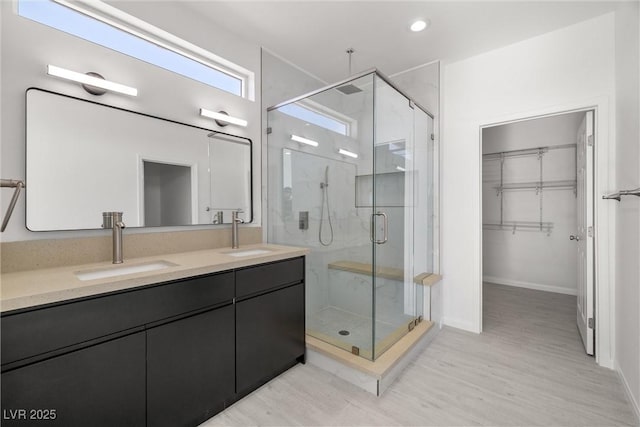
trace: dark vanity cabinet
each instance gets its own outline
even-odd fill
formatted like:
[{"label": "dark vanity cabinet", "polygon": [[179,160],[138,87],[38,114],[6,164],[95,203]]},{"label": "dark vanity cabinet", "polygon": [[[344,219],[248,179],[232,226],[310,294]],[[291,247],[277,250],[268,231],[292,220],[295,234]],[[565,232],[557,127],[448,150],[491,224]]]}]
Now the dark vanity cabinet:
[{"label": "dark vanity cabinet", "polygon": [[1,381],[2,425],[117,426],[196,426],[304,358],[304,257],[292,259],[190,278],[77,300],[4,313],[1,320],[2,376]]},{"label": "dark vanity cabinet", "polygon": [[197,425],[225,408],[235,394],[234,309],[233,305],[226,306],[147,330],[147,384],[148,426],[178,426]]},{"label": "dark vanity cabinet", "polygon": [[145,335],[143,331],[56,356],[2,373],[2,426],[18,425],[23,426],[39,425],[64,426],[142,426],[145,422]]},{"label": "dark vanity cabinet", "polygon": [[302,282],[304,275],[304,264],[300,258],[286,263],[270,264],[240,270],[236,274],[237,283],[236,324],[237,388],[238,394],[246,394],[293,365],[298,361],[303,361],[305,352],[304,331],[304,286]]}]

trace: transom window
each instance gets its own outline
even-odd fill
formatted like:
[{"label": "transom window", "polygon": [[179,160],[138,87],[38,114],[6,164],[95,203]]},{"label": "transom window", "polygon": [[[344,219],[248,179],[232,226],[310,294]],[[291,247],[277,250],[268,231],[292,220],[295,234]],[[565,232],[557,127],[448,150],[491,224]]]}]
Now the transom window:
[{"label": "transom window", "polygon": [[19,0],[18,7],[19,15],[146,62],[236,95],[253,99],[253,73],[241,67],[146,23],[102,2],[91,2],[91,10],[83,4],[69,3],[63,0]]},{"label": "transom window", "polygon": [[325,112],[326,108],[314,103],[312,106],[310,101],[306,101],[306,106],[299,103],[292,103],[278,108],[278,111],[312,124],[346,136],[353,136],[352,131],[353,121],[346,117],[337,117],[337,112]]}]

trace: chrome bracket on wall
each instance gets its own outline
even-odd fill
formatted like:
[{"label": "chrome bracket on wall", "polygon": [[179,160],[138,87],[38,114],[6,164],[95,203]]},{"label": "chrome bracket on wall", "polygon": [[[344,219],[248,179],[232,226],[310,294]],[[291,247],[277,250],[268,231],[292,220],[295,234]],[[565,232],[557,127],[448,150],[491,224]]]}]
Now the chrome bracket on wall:
[{"label": "chrome bracket on wall", "polygon": [[0,179],[0,187],[5,188],[16,188],[10,202],[6,213],[1,225],[0,232],[4,232],[17,202],[21,189],[26,187],[25,183],[20,180]]},{"label": "chrome bracket on wall", "polygon": [[640,197],[640,187],[633,190],[621,190],[615,193],[614,193],[607,195],[603,195],[602,198],[605,199],[613,199],[618,201],[619,202],[621,201],[621,197],[624,196],[631,195]]}]

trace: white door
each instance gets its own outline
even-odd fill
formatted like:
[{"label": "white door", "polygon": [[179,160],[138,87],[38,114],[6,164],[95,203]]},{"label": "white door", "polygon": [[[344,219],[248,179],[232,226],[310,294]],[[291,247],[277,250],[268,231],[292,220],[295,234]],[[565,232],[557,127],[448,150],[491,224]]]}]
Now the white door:
[{"label": "white door", "polygon": [[578,255],[577,288],[577,324],[587,354],[594,355],[594,331],[595,325],[593,313],[594,312],[593,265],[593,148],[594,139],[593,111],[589,111],[585,115],[577,134],[576,162],[577,174],[577,234],[570,238],[576,242]]}]

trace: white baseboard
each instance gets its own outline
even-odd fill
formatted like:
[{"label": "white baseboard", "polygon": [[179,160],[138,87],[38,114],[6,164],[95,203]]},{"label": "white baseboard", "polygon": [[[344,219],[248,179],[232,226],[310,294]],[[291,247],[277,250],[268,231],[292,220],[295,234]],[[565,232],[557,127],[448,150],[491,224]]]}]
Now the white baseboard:
[{"label": "white baseboard", "polygon": [[492,276],[484,276],[482,281],[497,284],[525,288],[536,290],[572,295],[577,295],[577,289],[574,289],[557,286],[540,284],[536,283],[528,282],[496,277]]},{"label": "white baseboard", "polygon": [[640,404],[635,398],[624,375],[619,366],[616,366],[616,371],[623,384],[627,397],[633,407],[638,425],[640,425]]}]

